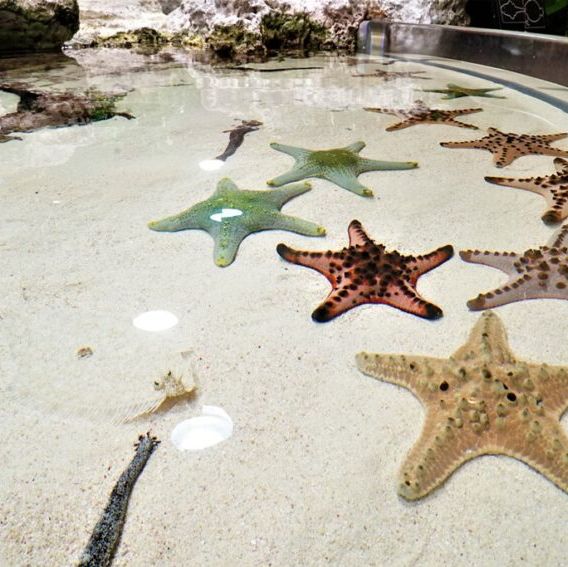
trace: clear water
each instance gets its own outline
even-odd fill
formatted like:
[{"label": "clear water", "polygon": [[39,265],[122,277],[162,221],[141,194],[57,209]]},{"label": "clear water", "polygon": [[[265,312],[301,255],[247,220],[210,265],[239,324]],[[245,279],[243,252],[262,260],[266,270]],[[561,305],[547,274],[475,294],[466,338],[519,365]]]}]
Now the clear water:
[{"label": "clear water", "polygon": [[[468,311],[465,301],[506,281],[498,270],[463,263],[457,256],[419,280],[418,292],[444,310],[444,317],[433,323],[385,306],[361,306],[327,324],[315,324],[309,316],[330,289],[322,275],[282,261],[274,251],[279,242],[304,250],[340,249],[347,244],[347,225],[358,218],[376,241],[407,254],[421,254],[450,243],[457,251],[469,248],[522,251],[548,242],[554,230],[540,222],[545,201],[532,193],[486,184],[483,175],[529,176],[552,173],[552,157],[524,156],[502,171],[494,167],[487,151],[442,149],[438,142],[477,139],[488,126],[526,134],[568,131],[568,90],[539,80],[476,65],[445,61],[455,69],[426,65],[417,56],[382,67],[384,59],[323,57],[269,63],[268,67],[322,66],[318,69],[263,73],[208,67],[177,51],[147,57],[123,51],[78,52],[54,64],[13,61],[2,78],[48,89],[129,91],[118,107],[135,115],[135,120],[114,119],[85,126],[36,131],[0,146],[0,359],[4,466],[0,469],[1,565],[67,564],[78,558],[119,474],[130,459],[137,434],[150,430],[163,441],[135,488],[115,565],[336,565],[470,564],[473,556],[482,565],[561,564],[566,553],[567,495],[521,462],[502,457],[483,457],[466,464],[430,497],[414,505],[396,496],[398,469],[422,428],[423,408],[408,391],[370,379],[355,368],[354,355],[361,350],[447,357],[463,343],[479,314]],[[318,239],[280,231],[267,231],[246,237],[232,266],[220,268],[213,263],[213,240],[203,231],[160,233],[147,229],[147,222],[176,213],[212,195],[218,180],[227,175],[243,189],[269,190],[265,181],[288,170],[293,159],[270,148],[271,141],[320,150],[360,141],[367,142],[362,156],[389,161],[419,161],[418,170],[367,173],[359,179],[376,193],[372,200],[359,197],[326,181],[314,180],[312,191],[285,204],[283,212],[325,225],[328,236]],[[568,365],[565,332],[567,301],[537,299],[498,308],[514,351],[520,359]],[[221,407],[235,423],[231,438],[202,452],[180,452],[170,441],[171,431],[182,420],[200,415],[203,404]],[[482,107],[485,111],[460,118],[481,128],[480,132],[443,125],[420,125],[388,134],[384,129],[397,118],[363,111],[362,107],[404,107],[419,98],[440,109]],[[198,395],[127,423],[118,423],[155,401],[154,380],[175,369],[195,376]],[[447,101],[419,90],[452,83],[479,88],[500,86],[478,74],[517,84],[497,92],[506,99],[468,98]],[[230,129],[243,120],[260,120],[263,124],[218,171],[199,165],[224,151]],[[135,327],[132,320],[151,310],[165,310],[176,316],[178,324],[156,333]],[[424,71],[429,80],[406,78],[391,81],[351,76],[378,68],[393,71]],[[18,97],[0,92],[0,112],[14,111]],[[541,99],[535,93],[555,97],[556,105]],[[80,357],[77,350],[88,347],[93,355]]]}]

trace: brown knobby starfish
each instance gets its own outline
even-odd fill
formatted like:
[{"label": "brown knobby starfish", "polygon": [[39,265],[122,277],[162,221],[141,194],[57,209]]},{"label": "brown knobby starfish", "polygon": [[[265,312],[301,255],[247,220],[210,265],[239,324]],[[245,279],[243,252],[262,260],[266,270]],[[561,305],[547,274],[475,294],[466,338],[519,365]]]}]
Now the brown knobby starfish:
[{"label": "brown knobby starfish", "polygon": [[553,224],[560,223],[568,217],[568,161],[561,158],[554,158],[554,164],[558,173],[545,176],[526,178],[485,177],[485,180],[496,185],[507,186],[522,189],[536,193],[545,198],[549,207],[541,218],[547,224]]},{"label": "brown knobby starfish", "polygon": [[516,359],[509,347],[504,327],[497,315],[487,311],[478,320],[465,344],[447,359],[420,356],[359,353],[356,358],[358,368],[367,375],[408,389],[421,401],[426,411],[422,434],[406,458],[400,473],[399,494],[408,501],[422,498],[437,488],[462,464],[481,455],[506,455],[522,461],[539,472],[563,490],[568,492],[568,436],[559,422],[568,405],[568,367],[526,362]]},{"label": "brown knobby starfish", "polygon": [[483,109],[479,108],[452,110],[432,109],[426,106],[422,101],[417,100],[411,108],[407,109],[394,109],[365,107],[364,110],[372,112],[391,114],[404,119],[400,122],[386,128],[386,131],[393,131],[403,129],[418,124],[443,124],[456,126],[471,129],[479,129],[476,126],[458,121],[453,117],[465,114],[470,114],[482,111]]},{"label": "brown knobby starfish", "polygon": [[550,147],[550,143],[568,136],[568,133],[541,135],[518,134],[512,133],[504,133],[494,128],[488,128],[488,135],[478,140],[458,142],[441,142],[440,145],[449,148],[471,148],[489,150],[493,155],[493,160],[496,166],[500,168],[510,164],[519,157],[527,155],[540,155],[563,156],[568,157],[568,150],[564,150]]},{"label": "brown knobby starfish", "polygon": [[495,252],[474,250],[460,251],[460,257],[466,262],[486,265],[500,270],[509,276],[508,281],[503,285],[487,293],[480,294],[474,299],[468,301],[467,305],[472,310],[483,310],[522,300],[546,298],[563,299],[568,300],[568,249],[565,242],[568,231],[568,225],[564,225],[552,239],[550,245],[527,250],[523,253],[507,252]]},{"label": "brown knobby starfish", "polygon": [[388,81],[400,78],[408,78],[428,80],[431,79],[428,77],[418,77],[414,75],[420,74],[426,72],[424,71],[398,72],[392,71],[387,71],[378,69],[368,73],[352,74],[353,77],[374,77],[383,79],[386,81]]},{"label": "brown knobby starfish", "polygon": [[438,319],[444,314],[439,307],[422,299],[415,288],[419,277],[443,263],[453,256],[453,249],[451,245],[447,245],[425,255],[411,256],[404,256],[397,251],[387,252],[384,245],[373,242],[367,235],[359,221],[353,219],[348,228],[349,246],[339,251],[311,252],[294,250],[282,243],[277,246],[277,253],[287,261],[319,271],[329,280],[333,288],[324,302],[313,312],[312,317],[315,321],[326,322],[359,305],[369,303],[386,304],[426,319]]}]

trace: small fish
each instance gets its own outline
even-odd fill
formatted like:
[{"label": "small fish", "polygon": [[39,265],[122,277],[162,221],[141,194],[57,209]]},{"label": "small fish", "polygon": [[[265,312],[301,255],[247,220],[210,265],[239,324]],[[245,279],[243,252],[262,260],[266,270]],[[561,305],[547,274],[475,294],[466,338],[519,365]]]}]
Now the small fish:
[{"label": "small fish", "polygon": [[250,132],[257,131],[262,124],[262,122],[255,120],[242,120],[241,124],[232,129],[223,131],[223,133],[229,133],[229,143],[223,153],[214,159],[224,161],[229,157],[232,156],[243,143],[245,135]]}]

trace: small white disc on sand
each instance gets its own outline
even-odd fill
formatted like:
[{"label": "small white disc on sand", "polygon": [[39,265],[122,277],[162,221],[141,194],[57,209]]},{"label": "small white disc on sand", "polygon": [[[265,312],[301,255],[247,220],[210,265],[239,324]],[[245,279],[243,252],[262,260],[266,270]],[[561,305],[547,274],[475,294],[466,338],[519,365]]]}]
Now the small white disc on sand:
[{"label": "small white disc on sand", "polygon": [[167,330],[175,326],[178,322],[178,318],[171,312],[163,310],[155,310],[142,313],[133,319],[133,325],[137,328],[146,331],[154,332]]},{"label": "small white disc on sand", "polygon": [[215,159],[209,159],[200,161],[199,166],[202,170],[207,171],[215,171],[223,167],[225,162],[221,160]]},{"label": "small white disc on sand", "polygon": [[180,422],[173,430],[171,434],[171,442],[180,450],[196,451],[211,447],[228,439],[232,435],[234,426],[231,418],[222,408],[215,406],[203,406],[201,416],[196,417]]}]

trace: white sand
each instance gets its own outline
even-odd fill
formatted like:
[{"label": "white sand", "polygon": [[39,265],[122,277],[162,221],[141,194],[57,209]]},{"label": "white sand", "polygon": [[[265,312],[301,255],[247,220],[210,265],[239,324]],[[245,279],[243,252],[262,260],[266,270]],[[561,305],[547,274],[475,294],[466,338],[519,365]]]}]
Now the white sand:
[{"label": "white sand", "polygon": [[[450,102],[412,88],[435,88],[448,82],[485,87],[486,81],[416,64],[396,63],[387,70],[425,70],[432,79],[388,82],[349,77],[356,69],[331,58],[283,64],[323,64],[325,70],[275,74],[208,73],[204,67],[104,76],[105,63],[89,64],[81,85],[135,88],[121,104],[138,118],[28,134],[23,141],[0,145],[0,367],[3,446],[0,473],[0,565],[68,565],[78,558],[118,476],[131,458],[136,434],[151,430],[163,441],[135,487],[115,565],[315,566],[412,565],[562,565],[567,555],[568,495],[526,465],[508,458],[481,457],[465,465],[430,497],[411,505],[396,494],[398,469],[421,430],[424,412],[410,392],[365,376],[354,367],[354,354],[361,350],[447,356],[462,344],[479,314],[468,312],[465,301],[505,281],[500,271],[466,264],[457,257],[420,279],[418,291],[445,310],[443,319],[432,323],[384,306],[362,306],[327,324],[313,323],[309,315],[328,293],[328,282],[318,273],[283,262],[274,251],[279,241],[312,251],[346,246],[348,222],[357,217],[375,240],[409,254],[423,253],[450,242],[455,247],[521,251],[547,242],[553,231],[540,221],[545,201],[530,193],[484,183],[483,175],[527,175],[552,173],[551,157],[524,157],[503,171],[493,168],[489,152],[440,148],[439,141],[476,139],[484,133],[433,124],[385,134],[394,117],[363,112],[360,107],[398,105],[419,97],[439,108],[483,107],[485,112],[463,117],[464,122],[526,133],[568,132],[568,116],[558,109],[506,88],[504,100],[465,98]],[[289,169],[293,159],[268,148],[271,141],[313,148],[342,146],[360,139],[368,144],[362,156],[396,161],[419,160],[419,170],[370,173],[360,179],[375,190],[376,199],[364,199],[317,179],[311,192],[285,205],[284,212],[324,224],[329,236],[321,239],[274,231],[249,236],[242,244],[235,263],[224,270],[213,265],[213,242],[205,232],[155,233],[145,223],[178,212],[211,194],[219,177],[230,176],[241,188],[264,189],[266,180]],[[504,306],[498,310],[518,358],[568,365],[566,330],[568,302],[541,299]],[[152,381],[179,362],[180,351],[195,351],[200,398],[131,425],[113,426],[110,416],[153,395]],[[177,422],[198,414],[203,403],[222,406],[236,423],[231,440],[201,453],[180,453],[168,439]],[[221,152],[236,118],[264,121],[219,172],[202,172],[197,163]],[[131,318],[149,309],[166,309],[179,316],[179,326],[156,335],[135,329]],[[513,79],[544,88],[555,86],[510,74]],[[94,356],[78,360],[76,350],[90,345]],[[8,112],[16,98],[1,94],[0,104]],[[568,100],[568,91],[544,91]],[[184,81],[192,86],[165,87]]]}]

